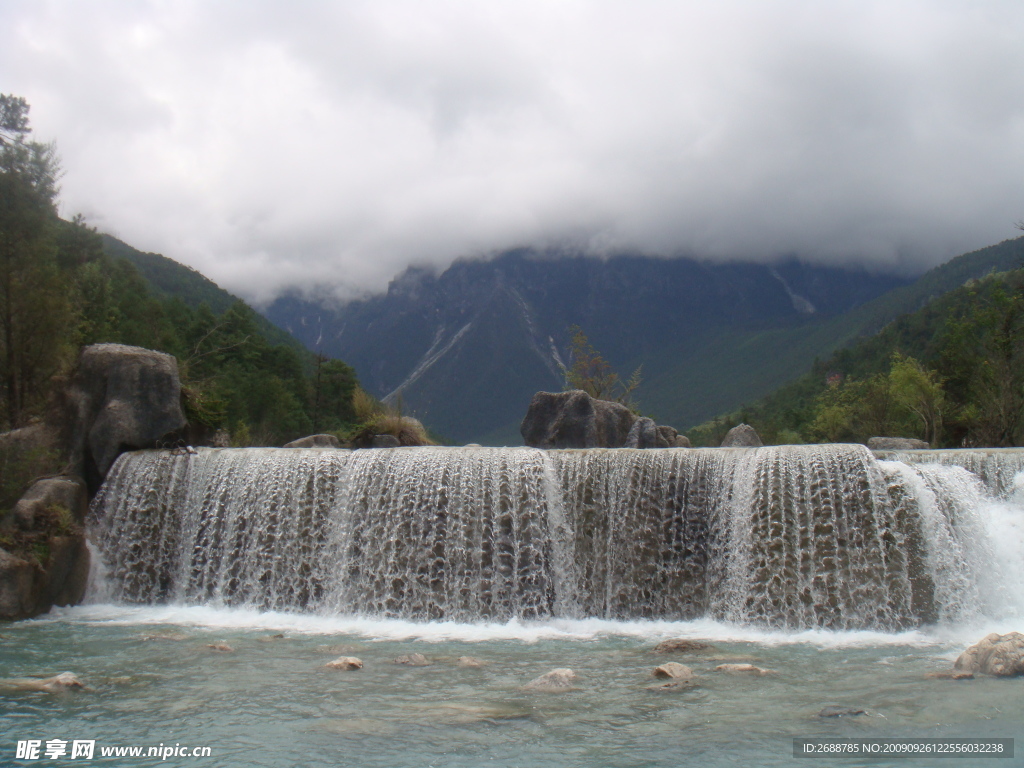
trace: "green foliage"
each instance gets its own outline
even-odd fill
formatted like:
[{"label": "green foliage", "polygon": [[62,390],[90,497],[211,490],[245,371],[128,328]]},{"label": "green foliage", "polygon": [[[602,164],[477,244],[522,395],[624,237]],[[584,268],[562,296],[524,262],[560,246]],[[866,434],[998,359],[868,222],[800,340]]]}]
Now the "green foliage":
[{"label": "green foliage", "polygon": [[690,431],[694,444],[710,444],[730,426],[744,420],[756,427],[768,444],[797,434],[806,439],[818,441],[864,441],[872,435],[918,437],[935,446],[1018,446],[1024,444],[1024,270],[1019,269],[970,280],[915,312],[900,317],[872,337],[838,352],[826,361],[817,361],[810,372],[761,400]]},{"label": "green foliage", "polygon": [[74,514],[66,506],[59,504],[50,504],[45,510],[47,517],[47,530],[51,535],[63,536],[76,535],[82,533],[82,529],[75,519]]},{"label": "green foliage", "polygon": [[66,279],[56,259],[59,222],[56,211],[57,182],[59,167],[53,146],[31,141],[28,120],[28,105],[23,99],[2,95],[0,99],[0,395],[3,407],[2,422],[10,428],[24,426],[31,414],[43,406],[46,384],[69,360],[72,349],[73,308],[69,300]]},{"label": "green foliage", "polygon": [[565,372],[567,390],[579,389],[586,392],[595,399],[609,400],[621,403],[635,410],[632,395],[641,383],[641,367],[638,367],[626,381],[622,381],[612,367],[590,343],[587,337],[578,325],[574,325],[569,328],[571,365]]},{"label": "green foliage", "polygon": [[26,447],[11,441],[0,443],[0,517],[11,510],[35,479],[54,473],[59,469],[59,457],[55,451],[42,447]]}]

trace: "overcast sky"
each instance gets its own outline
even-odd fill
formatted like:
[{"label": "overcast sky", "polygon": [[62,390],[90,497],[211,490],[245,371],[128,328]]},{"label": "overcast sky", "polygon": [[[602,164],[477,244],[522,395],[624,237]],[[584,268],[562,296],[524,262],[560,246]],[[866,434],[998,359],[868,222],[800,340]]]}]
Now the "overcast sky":
[{"label": "overcast sky", "polygon": [[1012,225],[1024,217],[1024,2],[972,0],[670,0],[595,2],[560,0],[293,2],[154,0],[0,0],[0,91],[27,97],[37,138],[56,141],[64,166],[62,214],[84,213],[99,229],[184,262],[246,298],[264,300],[283,288],[329,284],[339,291],[378,290],[409,263],[445,265],[455,258],[525,245],[610,252],[626,249],[718,259],[772,259],[790,255],[817,262],[864,262],[883,269],[923,269],[959,253],[1021,234]]}]

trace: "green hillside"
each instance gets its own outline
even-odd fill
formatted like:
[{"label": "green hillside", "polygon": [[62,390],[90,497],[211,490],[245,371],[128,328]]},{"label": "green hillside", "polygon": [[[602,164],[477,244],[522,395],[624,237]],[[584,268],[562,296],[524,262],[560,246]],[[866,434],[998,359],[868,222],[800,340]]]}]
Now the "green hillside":
[{"label": "green hillside", "polygon": [[[919,437],[941,446],[1012,446],[1024,444],[1024,268],[989,272],[976,279],[979,267],[1021,266],[1022,239],[1018,239],[954,260],[915,284],[853,312],[863,322],[878,322],[885,312],[924,300],[924,307],[898,316],[874,334],[813,363],[808,372],[763,398],[691,430],[691,439],[700,444],[716,444],[727,429],[743,420],[755,426],[767,442],[860,441],[876,435]],[[967,274],[963,285],[935,297],[938,289]]]},{"label": "green hillside", "polygon": [[[220,315],[241,299],[221,288],[196,270],[159,254],[140,251],[110,235],[101,234],[103,249],[110,257],[129,261],[147,282],[153,293],[164,298],[177,298],[193,309],[197,309],[204,303],[216,314]],[[257,315],[255,321],[261,335],[271,343],[288,346],[305,351],[304,346],[290,334],[276,326],[261,315]],[[313,355],[303,355],[307,360],[312,361]]]},{"label": "green hillside", "polygon": [[[703,413],[730,413],[741,403],[751,403],[768,395],[834,352],[876,333],[899,316],[920,309],[936,298],[968,282],[990,273],[1012,270],[1024,265],[1024,238],[1016,238],[957,257],[929,271],[912,284],[894,289],[849,311],[821,322],[753,332],[730,332],[715,337],[696,349],[666,349],[663,354],[673,360],[673,364],[647,381],[641,397],[642,410],[655,414],[660,421],[684,428],[700,422]],[[703,429],[693,434],[704,435],[708,430]],[[630,360],[626,367],[640,363]],[[687,392],[687,397],[681,398],[679,392]]]}]

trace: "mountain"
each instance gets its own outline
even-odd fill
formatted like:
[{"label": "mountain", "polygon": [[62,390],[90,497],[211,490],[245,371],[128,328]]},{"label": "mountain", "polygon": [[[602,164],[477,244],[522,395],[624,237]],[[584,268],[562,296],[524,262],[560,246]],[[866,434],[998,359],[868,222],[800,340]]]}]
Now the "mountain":
[{"label": "mountain", "polygon": [[569,326],[579,325],[616,370],[626,375],[641,364],[645,381],[636,394],[642,412],[661,422],[683,429],[769,391],[806,369],[815,356],[827,352],[812,331],[909,281],[898,277],[790,262],[773,265],[706,262],[624,255],[606,259],[518,250],[487,260],[459,260],[441,274],[413,267],[394,279],[386,293],[331,308],[294,296],[281,297],[264,311],[267,317],[315,350],[344,359],[357,369],[362,385],[376,395],[397,402],[449,441],[520,445],[518,426],[534,391],[562,389]]}]

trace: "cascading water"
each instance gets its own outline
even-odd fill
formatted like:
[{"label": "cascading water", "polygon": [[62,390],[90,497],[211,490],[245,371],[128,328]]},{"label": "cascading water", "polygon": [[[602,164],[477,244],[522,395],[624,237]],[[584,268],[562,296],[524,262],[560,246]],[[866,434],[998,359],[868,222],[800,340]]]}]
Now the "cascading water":
[{"label": "cascading water", "polygon": [[553,617],[690,619],[704,617],[785,627],[900,629],[932,621],[956,621],[979,613],[1012,611],[1021,593],[1024,517],[1015,498],[1024,452],[917,452],[876,458],[861,445],[823,445],[750,449],[572,450],[433,448],[354,451],[307,449],[201,449],[194,456],[150,451],[122,455],[93,504],[90,529],[100,551],[107,595],[124,602],[235,605],[266,609],[466,621]]}]

